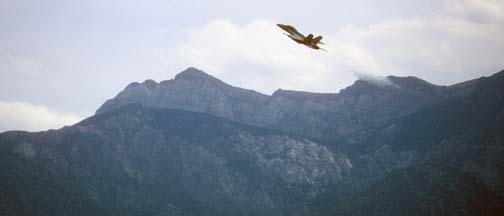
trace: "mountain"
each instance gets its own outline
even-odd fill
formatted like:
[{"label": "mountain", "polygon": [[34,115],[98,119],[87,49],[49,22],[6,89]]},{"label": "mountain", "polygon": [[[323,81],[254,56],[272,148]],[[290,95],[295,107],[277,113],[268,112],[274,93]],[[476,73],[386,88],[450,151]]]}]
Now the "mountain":
[{"label": "mountain", "polygon": [[173,79],[157,83],[151,80],[130,84],[114,98],[104,103],[94,115],[72,126],[36,133],[13,131],[0,133],[0,215],[406,215],[494,215],[504,211],[504,160],[504,123],[504,71],[485,77],[450,86],[438,86],[414,77],[388,77],[384,80],[361,79],[338,93],[328,94],[281,90],[269,95],[231,86],[195,68],[188,68]]},{"label": "mountain", "polygon": [[312,210],[319,215],[438,215],[500,215],[504,210],[504,200],[475,177],[458,171],[448,167],[440,167],[433,164],[428,163],[410,167],[392,172],[385,177],[362,192],[342,199],[321,196],[318,200],[318,204],[337,199],[339,202],[327,208],[319,208]]},{"label": "mountain", "polygon": [[449,87],[451,94],[443,100],[387,124],[378,129],[360,131],[341,139],[337,149],[348,155],[354,166],[350,175],[341,183],[346,190],[346,194],[351,193],[351,198],[341,199],[341,187],[327,192],[311,204],[314,211],[323,209],[318,215],[398,215],[411,214],[420,215],[431,214],[454,215],[496,215],[504,210],[504,161],[503,157],[504,153],[504,118],[504,70],[490,77],[485,77]]},{"label": "mountain", "polygon": [[0,163],[2,169],[0,183],[3,187],[0,197],[0,213],[8,211],[30,215],[246,215],[266,215],[293,214],[304,200],[316,195],[327,186],[339,181],[348,171],[351,166],[346,155],[331,152],[325,147],[304,138],[277,131],[245,125],[206,114],[175,110],[148,108],[135,103],[87,119],[71,127],[39,133],[9,132],[0,135],[1,150]]},{"label": "mountain", "polygon": [[179,109],[197,112],[204,112],[235,121],[257,126],[284,130],[316,138],[330,140],[362,129],[380,125],[392,119],[406,115],[422,107],[440,100],[447,96],[448,88],[434,85],[413,77],[388,77],[390,84],[378,84],[372,81],[358,80],[351,86],[336,94],[325,94],[282,90],[278,90],[271,95],[265,95],[260,93],[231,86],[195,68],[188,68],[173,79],[159,83],[149,80],[142,83],[133,83],[98,109],[96,113],[102,113],[132,103],[139,103],[149,107]]},{"label": "mountain", "polygon": [[504,184],[503,168],[504,161],[501,156],[504,152],[504,110],[504,71],[492,76],[478,79],[465,86],[464,90],[459,90],[461,85],[455,85],[448,88],[457,90],[445,99],[437,103],[419,110],[416,112],[373,131],[362,131],[345,138],[352,141],[345,143],[347,150],[339,149],[349,154],[366,155],[377,153],[382,155],[385,149],[392,154],[406,154],[418,161],[432,160],[442,164],[460,168],[464,171],[477,173],[482,178],[493,188],[504,194]]}]

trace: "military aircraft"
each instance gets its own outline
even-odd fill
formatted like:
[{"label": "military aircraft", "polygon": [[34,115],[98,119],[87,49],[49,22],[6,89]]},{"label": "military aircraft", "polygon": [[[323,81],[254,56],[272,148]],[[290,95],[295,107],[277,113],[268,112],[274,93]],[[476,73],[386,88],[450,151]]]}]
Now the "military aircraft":
[{"label": "military aircraft", "polygon": [[318,46],[318,44],[325,44],[321,42],[322,36],[313,37],[313,34],[309,34],[308,36],[305,36],[297,31],[294,27],[289,25],[278,24],[276,25],[285,31],[290,34],[287,34],[283,33],[296,42],[300,44],[302,44],[308,47],[313,49],[326,51]]}]

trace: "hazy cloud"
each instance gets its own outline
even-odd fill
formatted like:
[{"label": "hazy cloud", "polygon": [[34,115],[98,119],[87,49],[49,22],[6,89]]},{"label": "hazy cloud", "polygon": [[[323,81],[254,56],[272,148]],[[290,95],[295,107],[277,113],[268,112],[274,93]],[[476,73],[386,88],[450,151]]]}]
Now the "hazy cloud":
[{"label": "hazy cloud", "polygon": [[11,130],[41,131],[43,130],[60,128],[66,125],[71,125],[76,123],[83,118],[72,115],[59,113],[51,110],[43,106],[38,106],[23,102],[0,101],[0,132]]},{"label": "hazy cloud", "polygon": [[461,14],[479,13],[487,15],[496,20],[500,20],[502,4],[491,1],[483,4],[478,1],[446,1],[445,15],[417,18],[406,18],[387,20],[366,26],[345,25],[332,33],[321,32],[327,45],[324,47],[330,52],[323,52],[312,50],[290,41],[273,22],[266,20],[257,20],[244,25],[239,25],[224,19],[215,20],[203,26],[195,27],[186,31],[187,38],[177,49],[168,51],[164,55],[169,65],[179,65],[181,69],[188,65],[193,65],[217,76],[233,84],[269,93],[278,88],[312,91],[335,92],[349,84],[358,77],[350,71],[361,71],[360,75],[381,76],[393,75],[404,76],[416,76],[437,84],[448,85],[485,75],[489,75],[504,68],[501,53],[504,48],[504,26],[497,22],[483,22],[467,18]]},{"label": "hazy cloud", "polygon": [[[168,50],[164,55],[167,62],[172,65],[179,65],[179,70],[190,65],[204,70],[232,84],[253,89],[267,93],[271,93],[278,88],[303,90],[308,91],[336,91],[344,85],[349,83],[354,77],[350,72],[340,69],[338,74],[334,73],[338,65],[327,53],[308,49],[290,41],[274,23],[264,20],[256,20],[244,26],[240,26],[228,20],[219,19],[211,22],[204,26],[186,30],[189,39],[174,50]],[[347,81],[343,85],[342,81]]]},{"label": "hazy cloud", "polygon": [[500,22],[504,21],[504,3],[500,0],[444,0],[445,7],[450,11],[460,16],[467,18],[485,22]]},{"label": "hazy cloud", "polygon": [[440,18],[392,20],[383,22],[364,28],[358,28],[351,26],[343,28],[337,36],[338,41],[343,46],[352,47],[353,52],[364,53],[356,58],[351,58],[356,66],[361,66],[363,70],[382,75],[413,75],[438,84],[451,84],[462,81],[475,78],[482,75],[489,75],[502,69],[504,65],[501,59],[500,50],[504,49],[504,25],[481,23],[450,17],[442,17]]}]

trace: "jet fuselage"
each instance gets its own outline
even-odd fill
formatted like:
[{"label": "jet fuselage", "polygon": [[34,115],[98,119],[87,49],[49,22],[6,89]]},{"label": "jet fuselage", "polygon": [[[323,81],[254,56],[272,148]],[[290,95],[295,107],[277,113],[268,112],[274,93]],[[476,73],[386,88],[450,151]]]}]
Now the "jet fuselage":
[{"label": "jet fuselage", "polygon": [[306,37],[302,34],[298,32],[295,28],[289,25],[277,24],[277,26],[278,26],[289,34],[284,34],[286,35],[297,43],[302,44],[310,48],[315,49],[322,49],[316,45],[319,43],[322,43],[319,41],[323,38],[321,36],[315,37],[314,39],[312,34],[308,35],[308,37]]}]

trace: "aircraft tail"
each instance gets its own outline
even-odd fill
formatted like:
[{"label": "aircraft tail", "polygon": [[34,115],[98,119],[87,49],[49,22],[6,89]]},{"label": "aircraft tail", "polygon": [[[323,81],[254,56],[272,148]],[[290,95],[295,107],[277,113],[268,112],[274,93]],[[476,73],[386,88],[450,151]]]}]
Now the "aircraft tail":
[{"label": "aircraft tail", "polygon": [[305,39],[306,42],[311,42],[313,39],[313,35],[311,34],[309,34]]},{"label": "aircraft tail", "polygon": [[323,37],[322,36],[318,36],[314,38],[313,39],[313,43],[316,44],[320,43],[320,42]]}]

